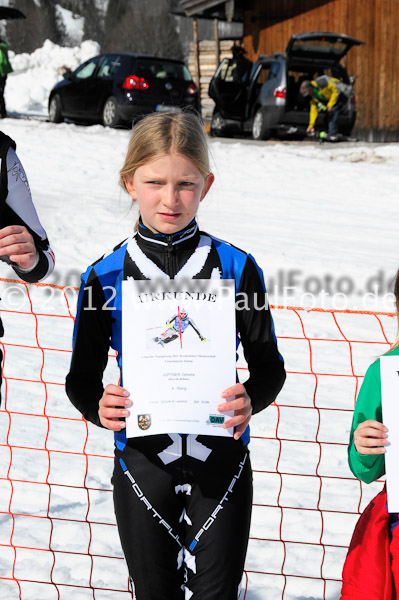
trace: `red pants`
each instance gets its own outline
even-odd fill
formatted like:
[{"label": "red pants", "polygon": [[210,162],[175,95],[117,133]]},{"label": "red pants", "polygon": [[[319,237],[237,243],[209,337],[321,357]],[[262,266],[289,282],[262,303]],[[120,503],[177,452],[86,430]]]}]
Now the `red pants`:
[{"label": "red pants", "polygon": [[391,564],[392,574],[392,600],[397,600],[399,592],[399,524],[393,528],[392,535],[392,539],[390,545]]},{"label": "red pants", "polygon": [[360,517],[354,531],[343,570],[343,582],[341,594],[341,600],[396,600],[396,593],[392,590],[396,587],[399,591],[399,526],[394,528],[392,542],[389,541],[390,517],[386,508],[387,498],[385,488],[369,504]]}]

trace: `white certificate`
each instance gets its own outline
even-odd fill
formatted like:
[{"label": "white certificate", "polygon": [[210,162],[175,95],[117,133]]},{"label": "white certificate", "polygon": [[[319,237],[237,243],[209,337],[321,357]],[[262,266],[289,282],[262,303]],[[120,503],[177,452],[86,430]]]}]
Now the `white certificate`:
[{"label": "white certificate", "polygon": [[388,444],[386,447],[385,462],[386,470],[386,479],[388,503],[388,512],[399,512],[399,477],[398,473],[399,455],[399,356],[385,356],[380,358],[381,389],[383,420],[384,425],[388,428]]},{"label": "white certificate", "polygon": [[127,437],[134,437],[166,433],[186,433],[223,436],[233,436],[233,428],[225,429],[221,426],[234,412],[220,413],[216,407],[225,401],[221,397],[221,392],[236,383],[235,280],[167,280],[137,281],[129,279],[122,282],[122,317],[123,385],[130,393],[132,404],[126,423]]}]

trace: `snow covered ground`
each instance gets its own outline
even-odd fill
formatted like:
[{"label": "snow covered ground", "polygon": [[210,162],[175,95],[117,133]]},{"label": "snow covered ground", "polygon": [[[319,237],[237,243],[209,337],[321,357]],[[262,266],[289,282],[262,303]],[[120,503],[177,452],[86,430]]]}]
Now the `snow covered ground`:
[{"label": "snow covered ground", "polygon": [[[399,263],[396,197],[399,145],[319,146],[315,144],[285,143],[249,144],[237,141],[210,140],[216,182],[199,211],[200,227],[251,252],[263,269],[271,292],[271,301],[340,308],[393,310],[392,300],[380,294],[364,303],[363,293],[379,281],[385,294]],[[312,343],[314,373],[319,373],[316,403],[320,411],[313,409],[315,375],[297,375],[310,372],[309,351],[297,313],[277,309],[274,314],[282,352],[290,375],[280,398],[280,420],[275,406],[253,419],[251,450],[255,477],[255,505],[247,565],[249,573],[248,600],[278,600],[284,591],[284,600],[338,599],[344,547],[349,541],[360,499],[358,482],[334,477],[350,478],[345,451],[355,390],[347,342],[323,342],[319,339],[341,339],[331,314],[299,312]],[[5,481],[10,458],[6,440],[14,447],[10,478],[14,479],[12,512],[27,515],[16,518],[13,545],[37,550],[18,549],[15,578],[48,581],[52,571],[52,554],[46,551],[50,535],[52,550],[58,551],[52,579],[60,584],[61,600],[94,598],[92,591],[77,587],[87,585],[90,575],[90,559],[67,552],[82,552],[90,546],[92,554],[120,556],[109,492],[90,492],[90,520],[103,523],[89,527],[66,519],[84,520],[88,509],[86,491],[67,486],[83,486],[85,429],[82,423],[55,418],[76,416],[60,384],[68,367],[69,353],[46,351],[43,378],[49,382],[47,413],[51,415],[50,437],[46,438],[48,421],[43,415],[43,385],[9,382],[7,407],[10,412],[38,415],[13,414],[9,433],[9,417],[2,407],[0,422],[0,577],[11,577],[14,552],[8,545],[14,524],[8,514],[11,488]],[[130,132],[69,124],[54,125],[40,120],[4,119],[0,128],[17,141],[17,150],[27,172],[34,200],[56,255],[56,270],[50,281],[62,285],[76,285],[84,268],[131,233],[136,214],[117,184]],[[338,315],[337,320],[347,338],[359,340],[352,345],[354,373],[360,377],[369,363],[387,348],[377,320],[371,315]],[[5,376],[40,380],[41,353],[37,350],[6,348]],[[72,319],[39,317],[39,341],[43,347],[69,350]],[[126,589],[127,579],[122,560],[113,559],[112,566],[96,558],[91,581],[94,587]],[[35,344],[35,324],[30,316],[5,312],[6,344]],[[87,487],[109,490],[110,459],[90,458]],[[7,81],[8,110],[20,113],[30,100],[17,72]],[[60,294],[32,293],[36,312],[68,314]],[[112,453],[112,436],[91,426],[87,453],[105,455]],[[54,587],[21,582],[22,600],[51,600],[58,597]],[[28,446],[51,450],[50,482],[54,483],[49,514],[54,517],[51,533],[49,519],[34,519],[28,515],[47,515],[49,498],[48,487],[34,482],[46,481],[48,452],[24,450]],[[16,583],[0,578],[0,595],[8,600],[20,598]],[[126,599],[127,593],[96,591],[95,599]],[[381,317],[389,340],[395,337],[395,319]],[[375,485],[363,489],[362,508],[379,487]],[[0,277],[15,277],[11,269],[1,264]],[[33,65],[23,76],[42,81],[42,75],[32,76]],[[44,114],[45,100],[37,100],[38,113]],[[66,459],[58,450],[79,452]],[[294,287],[285,297],[283,287]],[[363,342],[370,340],[380,342],[372,346]],[[303,294],[317,291],[315,298]],[[347,297],[335,295],[350,290]],[[283,564],[287,579],[280,574]],[[114,381],[114,369],[107,376]]]}]

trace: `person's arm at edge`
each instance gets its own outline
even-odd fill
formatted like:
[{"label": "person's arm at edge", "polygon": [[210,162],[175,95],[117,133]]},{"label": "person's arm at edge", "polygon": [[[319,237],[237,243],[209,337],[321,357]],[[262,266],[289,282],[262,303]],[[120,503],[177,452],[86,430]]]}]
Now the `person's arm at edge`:
[{"label": "person's arm at edge", "polygon": [[51,248],[46,233],[39,220],[36,210],[34,206],[28,181],[25,172],[18,156],[12,147],[10,147],[7,154],[8,193],[2,217],[3,226],[18,226],[25,227],[29,235],[32,236],[36,251],[36,258],[33,264],[28,268],[21,268],[14,261],[11,265],[18,276],[22,279],[30,283],[41,281],[50,275],[54,269],[55,261],[54,253]]},{"label": "person's arm at edge", "polygon": [[41,242],[43,242],[43,246],[35,241],[36,253],[36,259],[33,265],[28,269],[23,269],[12,263],[12,267],[16,274],[23,280],[29,283],[34,283],[39,282],[47,278],[51,274],[54,269],[55,263],[55,256],[49,245],[47,238]]},{"label": "person's arm at edge", "polygon": [[385,472],[385,454],[371,455],[360,454],[357,450],[354,443],[354,433],[359,424],[367,420],[372,419],[382,423],[381,387],[380,374],[380,361],[376,360],[368,369],[358,395],[354,411],[350,435],[350,439],[348,449],[348,460],[350,469],[355,476],[366,483],[370,483],[380,478]]}]

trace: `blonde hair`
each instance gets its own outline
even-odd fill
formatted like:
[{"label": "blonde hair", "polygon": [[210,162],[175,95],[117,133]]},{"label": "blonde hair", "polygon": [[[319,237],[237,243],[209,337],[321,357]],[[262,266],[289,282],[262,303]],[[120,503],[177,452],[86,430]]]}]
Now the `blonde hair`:
[{"label": "blonde hair", "polygon": [[[193,112],[182,112],[176,113],[167,112],[151,114],[142,119],[133,129],[124,164],[120,172],[120,185],[126,191],[126,180],[132,179],[136,170],[147,163],[168,154],[179,154],[189,159],[199,171],[203,177],[207,177],[210,172],[209,157],[207,135],[199,118]],[[138,220],[134,229],[138,229]]]}]

